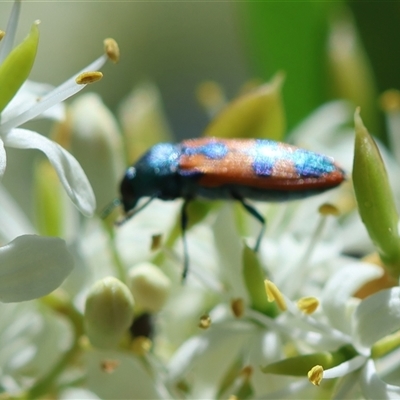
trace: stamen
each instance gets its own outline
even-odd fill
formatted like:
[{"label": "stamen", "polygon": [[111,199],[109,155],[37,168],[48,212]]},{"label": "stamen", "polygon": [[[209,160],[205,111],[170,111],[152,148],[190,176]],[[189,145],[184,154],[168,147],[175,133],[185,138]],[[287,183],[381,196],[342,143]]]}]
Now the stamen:
[{"label": "stamen", "polygon": [[106,359],[101,362],[101,370],[109,374],[113,373],[119,365],[121,361],[117,360]]},{"label": "stamen", "polygon": [[133,353],[139,356],[143,356],[147,354],[151,349],[152,345],[152,341],[147,337],[143,336],[139,336],[132,340],[131,348]]},{"label": "stamen", "polygon": [[399,112],[400,110],[400,91],[393,89],[384,92],[380,97],[380,105],[383,111],[387,113],[394,112]]},{"label": "stamen", "polygon": [[323,378],[323,373],[324,371],[322,366],[318,365],[315,365],[308,373],[308,378],[311,383],[316,386],[319,386]]},{"label": "stamen", "polygon": [[236,318],[239,318],[243,316],[245,308],[244,302],[242,298],[236,298],[238,299],[233,299],[231,302],[231,308],[233,313]]},{"label": "stamen", "polygon": [[292,277],[293,286],[291,287],[289,293],[287,290],[286,294],[291,293],[292,290],[295,290],[294,284],[298,285],[299,280],[301,281],[303,277],[307,272],[307,268],[310,261],[321,237],[327,221],[327,216],[331,215],[335,216],[340,213],[337,207],[329,203],[325,203],[319,207],[319,212],[321,216],[319,219],[318,223],[312,236],[310,237],[309,242],[302,257],[300,258],[298,267],[296,271],[298,276],[295,278]]},{"label": "stamen", "polygon": [[3,39],[5,35],[5,31],[1,30],[0,31],[0,40],[2,40]]},{"label": "stamen", "polygon": [[253,373],[253,369],[252,366],[248,365],[250,366],[245,366],[240,373],[240,374],[244,379],[248,380],[252,377]]},{"label": "stamen", "polygon": [[211,325],[212,321],[210,316],[207,314],[206,314],[202,316],[201,315],[200,320],[198,326],[202,329],[208,329]]},{"label": "stamen", "polygon": [[313,297],[303,297],[297,301],[297,307],[304,313],[308,315],[309,315],[315,312],[319,305],[319,301],[317,298]]},{"label": "stamen", "polygon": [[277,305],[281,311],[285,311],[287,310],[287,306],[284,298],[282,294],[278,288],[274,283],[269,280],[265,280],[264,282],[267,295],[269,303],[275,301]]},{"label": "stamen", "polygon": [[151,251],[155,251],[159,249],[161,247],[162,243],[162,239],[163,235],[161,234],[155,234],[150,238],[152,239],[151,244],[151,248],[150,246]]},{"label": "stamen", "polygon": [[104,43],[104,46],[105,52],[109,58],[112,62],[116,63],[119,61],[120,55],[119,47],[117,43],[114,39],[110,38],[106,38],[103,43]]},{"label": "stamen", "polygon": [[325,203],[321,205],[318,210],[321,215],[324,216],[332,215],[333,216],[338,216],[340,215],[340,211],[339,210],[335,205],[329,203]]},{"label": "stamen", "polygon": [[103,75],[100,71],[87,71],[89,72],[84,72],[77,76],[75,80],[76,83],[81,85],[85,84],[90,84],[98,81],[102,79]]}]

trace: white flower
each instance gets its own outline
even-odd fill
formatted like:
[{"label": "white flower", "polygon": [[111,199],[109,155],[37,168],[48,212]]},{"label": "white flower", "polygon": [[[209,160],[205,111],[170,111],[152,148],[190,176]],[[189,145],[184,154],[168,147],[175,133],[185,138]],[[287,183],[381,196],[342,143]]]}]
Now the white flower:
[{"label": "white flower", "polygon": [[[295,304],[286,298],[289,313],[282,314],[275,321],[251,311],[251,316],[276,331],[280,331],[299,344],[304,343],[308,345],[306,353],[325,351],[334,351],[347,345],[352,349],[352,356],[348,356],[344,362],[323,371],[323,379],[343,378],[338,383],[333,398],[337,399],[354,397],[354,391],[361,392],[364,399],[391,398],[398,398],[400,394],[400,386],[387,383],[380,377],[386,373],[398,369],[400,365],[399,360],[395,358],[380,364],[376,353],[372,358],[375,343],[400,329],[400,287],[380,291],[363,300],[356,299],[351,296],[368,281],[378,278],[382,275],[382,270],[375,265],[359,262],[352,262],[338,270],[327,283],[322,293],[320,310],[311,315],[305,315],[297,309]],[[293,365],[297,361],[286,360]],[[386,354],[382,352],[381,357]]]},{"label": "white flower", "polygon": [[[30,82],[25,80],[31,68],[35,56],[38,38],[37,22],[33,25],[30,35],[16,48],[12,50],[21,2],[15,1],[4,40],[0,44],[0,93],[2,108],[0,119],[0,178],[4,175],[6,168],[6,147],[41,150],[46,155],[56,171],[68,195],[83,214],[92,215],[95,209],[95,197],[85,174],[76,159],[59,145],[36,132],[19,127],[24,123],[38,117],[60,119],[64,117],[64,111],[61,102],[81,90],[85,85],[76,83],[83,71],[91,71],[99,69],[107,59],[106,54],[100,57],[82,71],[71,78],[57,88],[53,88],[49,85]],[[59,286],[70,273],[74,263],[63,239],[28,235],[23,233],[36,233],[11,200],[3,188],[0,194],[2,205],[0,233],[3,239],[13,241],[0,248],[0,301],[5,302],[24,301],[44,296]]]},{"label": "white flower", "polygon": [[[87,85],[76,83],[77,78],[86,71],[95,71],[102,67],[109,57],[105,53],[103,55],[59,86],[53,89],[48,85],[35,84],[28,82],[20,89],[14,98],[7,106],[1,114],[0,129],[0,178],[4,175],[6,167],[6,156],[5,147],[10,147],[22,149],[36,149],[42,151],[46,155],[56,171],[68,195],[83,214],[91,216],[95,209],[95,198],[93,192],[84,172],[75,158],[59,145],[36,132],[18,127],[32,119],[43,116],[57,118],[61,117],[60,103],[83,89]],[[4,60],[11,49],[10,43],[13,42],[18,13],[13,11],[10,19],[8,32],[1,44],[2,48],[0,55],[0,60]],[[20,2],[14,2],[14,9],[19,8]]]},{"label": "white flower", "polygon": [[[361,301],[349,313],[350,297],[367,276],[369,281],[373,276],[382,271],[373,272],[372,267],[358,266],[353,264],[344,268],[334,275],[325,288],[322,304],[326,315],[333,327],[349,335],[350,342],[358,351],[360,355],[346,362],[324,372],[324,379],[348,376],[353,381],[353,385],[359,382],[363,396],[367,399],[387,398],[389,399],[400,398],[400,383],[393,385],[386,383],[381,377],[392,370],[400,368],[400,361],[395,357],[379,365],[379,361],[371,358],[371,352],[375,343],[400,329],[400,287],[394,287],[390,289],[382,290]],[[359,379],[354,376],[349,376],[353,371],[360,370]],[[340,394],[336,398],[341,398],[345,395],[343,386]]]}]

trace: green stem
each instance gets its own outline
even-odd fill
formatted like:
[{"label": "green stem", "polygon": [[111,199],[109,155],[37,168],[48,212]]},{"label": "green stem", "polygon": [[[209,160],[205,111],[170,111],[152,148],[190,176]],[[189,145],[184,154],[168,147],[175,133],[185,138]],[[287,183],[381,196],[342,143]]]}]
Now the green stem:
[{"label": "green stem", "polygon": [[44,395],[49,393],[53,387],[54,383],[58,377],[65,369],[75,357],[79,354],[79,350],[80,350],[77,337],[75,337],[74,343],[71,349],[65,353],[63,357],[47,376],[37,382],[28,392],[26,398],[29,399],[37,399]]},{"label": "green stem", "polygon": [[109,236],[110,247],[111,249],[113,261],[113,265],[115,268],[118,279],[125,283],[127,282],[127,278],[126,269],[119,255],[119,253],[116,247],[115,240],[115,235],[113,226],[111,226],[105,221],[103,221],[103,225],[107,232]]},{"label": "green stem", "polygon": [[56,294],[47,296],[41,299],[41,303],[50,308],[54,311],[66,317],[72,323],[74,334],[74,339],[71,348],[67,351],[56,365],[47,376],[40,380],[27,392],[26,397],[28,399],[37,399],[55,389],[54,384],[58,377],[75,358],[79,355],[80,351],[79,339],[84,332],[82,315],[78,312],[68,300],[62,296],[57,296],[57,292],[54,293]]}]

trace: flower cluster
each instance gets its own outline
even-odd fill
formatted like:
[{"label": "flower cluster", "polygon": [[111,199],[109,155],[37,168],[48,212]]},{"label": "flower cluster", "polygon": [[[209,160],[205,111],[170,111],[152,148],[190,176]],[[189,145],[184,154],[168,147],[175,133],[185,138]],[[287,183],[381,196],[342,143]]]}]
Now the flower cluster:
[{"label": "flower cluster", "polygon": [[[38,26],[35,22],[27,39],[11,51],[20,4],[16,0],[0,53],[0,174],[7,173],[5,147],[42,150],[51,164],[41,163],[34,173],[37,224],[32,224],[4,188],[0,187],[0,235],[5,245],[0,248],[0,316],[0,397],[81,399],[86,398],[212,399],[347,398],[362,399],[399,398],[400,290],[398,283],[400,267],[397,203],[400,187],[390,176],[398,177],[400,94],[388,91],[382,100],[392,138],[393,157],[371,138],[359,114],[351,105],[340,100],[323,105],[291,132],[289,138],[294,144],[333,156],[351,175],[341,187],[304,201],[255,205],[269,223],[257,255],[251,250],[260,227],[234,203],[192,201],[188,209],[190,225],[186,233],[191,267],[184,285],[181,281],[184,252],[180,238],[180,201],[163,202],[156,200],[135,217],[116,227],[114,212],[106,218],[81,219],[77,210],[88,217],[118,203],[117,187],[125,165],[133,162],[143,150],[160,141],[172,141],[157,88],[148,82],[137,87],[119,108],[119,122],[93,92],[79,97],[66,108],[61,102],[100,76],[97,71],[107,60],[106,54],[57,88],[27,81],[38,43]],[[281,98],[282,74],[278,74],[271,82],[255,88],[227,104],[219,86],[209,82],[199,89],[199,99],[212,119],[204,134],[209,136],[236,137],[254,136],[282,140],[284,133],[284,110]],[[19,126],[38,116],[57,120],[53,135],[55,141]],[[106,42],[108,57],[115,58],[117,50],[112,40]],[[77,206],[72,209],[64,194]]]}]

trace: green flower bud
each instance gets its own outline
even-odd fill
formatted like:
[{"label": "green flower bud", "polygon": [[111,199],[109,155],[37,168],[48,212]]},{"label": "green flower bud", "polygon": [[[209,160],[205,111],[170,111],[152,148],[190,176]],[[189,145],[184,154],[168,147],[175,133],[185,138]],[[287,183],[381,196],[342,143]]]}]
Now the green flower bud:
[{"label": "green flower bud", "polygon": [[29,34],[25,40],[12,50],[5,60],[0,66],[0,111],[1,113],[15,95],[19,89],[28,77],[33,66],[36,55],[39,38],[38,22],[35,22],[32,26]]},{"label": "green flower bud", "polygon": [[265,84],[250,92],[236,99],[227,105],[212,121],[205,130],[204,135],[209,136],[232,138],[265,138],[277,140],[282,140],[285,129],[285,123],[284,110],[281,97],[281,89],[283,81],[283,74],[277,74],[269,83]]},{"label": "green flower bud", "polygon": [[133,313],[134,301],[131,293],[125,284],[113,277],[107,277],[94,284],[90,290],[86,300],[85,312],[84,319],[86,332],[92,344],[97,347],[102,348],[110,348],[115,346],[132,323],[133,319]]},{"label": "green flower bud", "polygon": [[64,202],[63,190],[56,173],[54,169],[47,160],[37,164],[34,171],[34,182],[35,214],[37,225],[41,234],[49,236],[62,236],[64,224],[63,217],[63,213],[64,207],[59,206]]},{"label": "green flower bud", "polygon": [[243,272],[245,284],[251,300],[251,307],[260,312],[270,316],[277,316],[277,309],[275,304],[268,301],[267,295],[264,282],[264,273],[257,257],[253,250],[245,245],[243,253]]},{"label": "green flower bud", "polygon": [[293,376],[306,376],[311,369],[317,365],[321,366],[325,370],[336,366],[355,357],[357,353],[353,347],[349,345],[347,345],[336,351],[331,352],[327,351],[293,357],[288,358],[268,365],[260,369],[265,373]]},{"label": "green flower bud", "polygon": [[355,151],[353,169],[353,183],[358,206],[359,213],[371,239],[376,247],[381,258],[392,274],[397,278],[400,274],[400,239],[398,231],[398,223],[399,219],[386,171],[384,164],[377,146],[365,127],[359,114],[358,108],[355,114],[355,129],[356,133],[355,144]]},{"label": "green flower bud", "polygon": [[137,304],[142,310],[152,313],[158,312],[164,305],[169,295],[171,286],[170,281],[162,271],[154,265],[150,263],[144,262],[130,269],[128,277],[129,286]]}]

